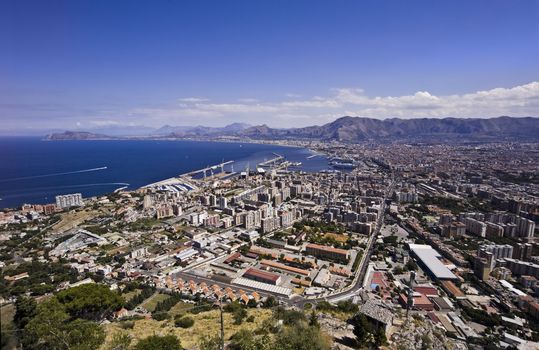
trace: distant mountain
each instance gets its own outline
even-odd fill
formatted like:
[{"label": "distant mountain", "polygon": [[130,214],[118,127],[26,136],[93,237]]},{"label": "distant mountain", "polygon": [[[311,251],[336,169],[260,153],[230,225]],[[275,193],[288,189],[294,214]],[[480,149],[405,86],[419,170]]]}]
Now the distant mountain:
[{"label": "distant mountain", "polygon": [[114,139],[116,138],[106,135],[87,132],[71,131],[66,131],[62,133],[56,133],[50,134],[45,137],[46,140],[99,140]]},{"label": "distant mountain", "polygon": [[[156,130],[148,136],[140,136],[135,138],[189,138],[212,139],[223,137],[245,138],[257,140],[310,140],[352,142],[375,141],[441,142],[496,141],[539,141],[539,118],[526,117],[522,118],[502,117],[486,119],[474,118],[467,119],[459,118],[442,118],[403,119],[395,118],[382,120],[370,118],[345,116],[325,125],[299,128],[281,129],[272,128],[266,125],[250,126],[246,124],[236,123],[221,127],[194,126],[196,127],[166,125]],[[110,139],[114,137],[108,135],[85,132],[77,132],[70,131],[62,133],[54,133],[46,138],[54,140],[76,139],[80,140],[99,139]]]},{"label": "distant mountain", "polygon": [[477,118],[473,119],[449,118],[437,119],[433,118],[411,119],[401,119],[395,118],[382,120],[369,118],[345,116],[325,125],[290,129],[274,129],[264,125],[251,127],[241,132],[243,136],[258,139],[312,139],[329,141],[334,140],[346,142],[357,142],[369,140],[415,140],[419,141],[446,140],[450,141],[469,140],[485,140],[504,139],[517,140],[521,139],[530,140],[539,140],[539,118],[526,117],[522,118],[501,117],[486,119]]},{"label": "distant mountain", "polygon": [[242,123],[235,123],[222,127],[193,126],[174,126],[166,125],[154,131],[152,135],[158,136],[179,137],[192,137],[213,135],[220,134],[226,135],[230,134],[234,134],[242,131],[252,126],[251,125]]},{"label": "distant mountain", "polygon": [[146,136],[151,134],[157,129],[141,125],[110,125],[108,126],[95,127],[90,129],[84,130],[96,134],[102,134],[112,136]]}]

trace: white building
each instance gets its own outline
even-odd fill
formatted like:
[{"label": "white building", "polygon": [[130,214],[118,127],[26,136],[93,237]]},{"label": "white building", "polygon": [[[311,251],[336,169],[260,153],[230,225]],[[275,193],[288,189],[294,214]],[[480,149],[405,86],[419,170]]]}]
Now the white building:
[{"label": "white building", "polygon": [[81,193],[74,193],[76,194],[59,195],[55,197],[56,199],[56,206],[60,208],[68,208],[74,206],[83,206],[82,196]]}]

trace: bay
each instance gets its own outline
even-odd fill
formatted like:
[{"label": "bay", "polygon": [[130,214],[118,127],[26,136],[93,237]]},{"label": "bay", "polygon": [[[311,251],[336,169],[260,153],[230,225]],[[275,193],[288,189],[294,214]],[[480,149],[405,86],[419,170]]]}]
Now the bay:
[{"label": "bay", "polygon": [[[234,171],[240,171],[249,166],[252,170],[259,162],[276,157],[274,153],[284,156],[289,161],[302,163],[301,170],[311,172],[328,169],[328,163],[326,158],[319,156],[308,159],[313,153],[308,149],[265,144],[195,141],[129,140],[71,141],[44,141],[38,138],[22,137],[2,137],[0,141],[0,208],[20,206],[24,203],[40,204],[53,202],[56,195],[81,192],[84,197],[106,194],[124,186],[135,189],[147,184],[220,163],[224,161],[234,160]],[[229,165],[225,170],[231,170]]]}]

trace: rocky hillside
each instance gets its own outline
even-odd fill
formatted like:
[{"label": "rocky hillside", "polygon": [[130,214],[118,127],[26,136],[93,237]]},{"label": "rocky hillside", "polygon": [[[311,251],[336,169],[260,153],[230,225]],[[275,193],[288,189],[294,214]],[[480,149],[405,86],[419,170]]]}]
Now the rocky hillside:
[{"label": "rocky hillside", "polygon": [[459,119],[455,118],[433,119],[399,119],[395,118],[382,120],[369,118],[353,117],[342,117],[330,123],[320,126],[291,129],[274,129],[265,125],[252,127],[240,133],[251,138],[266,139],[291,138],[329,140],[335,140],[347,142],[358,142],[368,140],[434,140],[442,138],[452,140],[490,140],[494,139],[539,140],[539,118],[517,118],[503,117],[488,119]]}]

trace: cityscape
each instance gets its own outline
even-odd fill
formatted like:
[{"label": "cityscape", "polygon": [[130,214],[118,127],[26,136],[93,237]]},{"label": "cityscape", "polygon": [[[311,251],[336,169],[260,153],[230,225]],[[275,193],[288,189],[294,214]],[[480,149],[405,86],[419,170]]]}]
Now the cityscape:
[{"label": "cityscape", "polygon": [[[325,3],[210,2],[209,8],[183,2],[144,2],[58,1],[9,3],[0,40],[10,53],[0,60],[0,71],[10,72],[0,92],[0,305],[2,349],[59,350],[350,350],[354,349],[539,350],[539,5],[533,1],[519,1],[511,8],[504,2],[475,1],[434,4],[415,0],[408,4],[359,2]],[[340,87],[356,80],[378,92]],[[451,31],[437,27],[451,18]],[[387,48],[395,50],[402,62],[396,63]],[[423,48],[425,56],[409,48]]]}]

